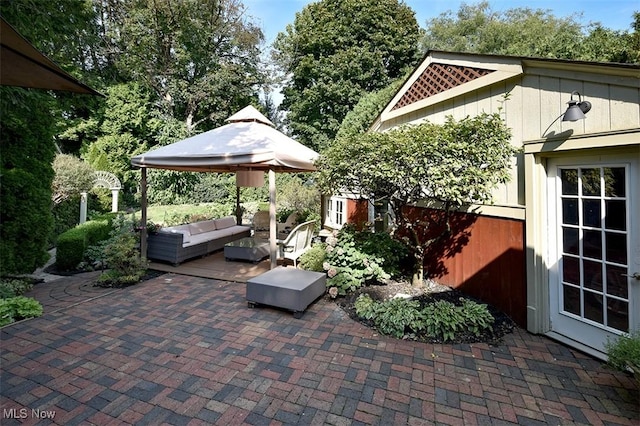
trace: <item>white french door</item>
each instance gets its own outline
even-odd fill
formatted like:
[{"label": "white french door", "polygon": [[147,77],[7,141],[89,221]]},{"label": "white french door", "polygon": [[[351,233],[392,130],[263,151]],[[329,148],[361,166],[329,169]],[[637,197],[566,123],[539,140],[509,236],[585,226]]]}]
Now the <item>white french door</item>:
[{"label": "white french door", "polygon": [[608,339],[640,328],[640,257],[638,199],[640,195],[637,158],[612,157],[599,157],[597,162],[553,159],[549,163],[549,229],[550,301],[551,331],[601,353],[605,352],[604,346]]}]

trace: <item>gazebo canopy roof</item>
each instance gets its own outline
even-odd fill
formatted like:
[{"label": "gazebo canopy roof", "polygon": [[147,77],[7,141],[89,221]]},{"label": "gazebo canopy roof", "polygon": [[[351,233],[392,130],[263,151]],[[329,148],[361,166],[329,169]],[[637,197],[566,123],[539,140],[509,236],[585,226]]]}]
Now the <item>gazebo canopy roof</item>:
[{"label": "gazebo canopy roof", "polygon": [[131,162],[134,166],[185,171],[216,172],[234,172],[240,170],[273,170],[279,172],[293,172],[316,171],[313,163],[318,156],[316,152],[292,139],[272,127],[272,123],[251,105],[228,118],[229,124],[220,127],[131,158]]}]

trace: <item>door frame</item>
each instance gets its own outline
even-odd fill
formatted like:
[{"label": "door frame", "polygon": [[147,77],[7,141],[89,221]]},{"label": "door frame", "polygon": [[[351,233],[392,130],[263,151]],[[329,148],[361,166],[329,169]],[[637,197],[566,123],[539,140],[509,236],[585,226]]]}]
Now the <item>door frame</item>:
[{"label": "door frame", "polygon": [[[600,346],[587,343],[575,334],[586,335],[588,339],[598,340],[600,336],[605,336],[610,339],[616,338],[620,334],[574,319],[579,325],[580,333],[568,333],[561,327],[555,327],[553,322],[561,320],[563,315],[558,308],[560,287],[559,282],[559,230],[561,226],[561,215],[558,202],[559,198],[557,180],[558,170],[562,167],[575,167],[590,166],[601,167],[621,165],[628,166],[627,187],[628,210],[627,223],[628,233],[627,250],[628,256],[627,265],[630,273],[640,270],[640,231],[637,224],[632,221],[632,217],[640,217],[640,197],[634,195],[638,193],[634,188],[640,188],[640,155],[633,156],[612,153],[594,156],[590,155],[566,155],[549,158],[546,165],[546,225],[547,251],[545,260],[548,267],[548,273],[546,281],[546,292],[548,296],[548,328],[546,334],[550,337],[564,342],[599,358],[606,358],[604,347],[605,339]],[[640,329],[640,284],[632,281],[629,299],[630,330]]]}]

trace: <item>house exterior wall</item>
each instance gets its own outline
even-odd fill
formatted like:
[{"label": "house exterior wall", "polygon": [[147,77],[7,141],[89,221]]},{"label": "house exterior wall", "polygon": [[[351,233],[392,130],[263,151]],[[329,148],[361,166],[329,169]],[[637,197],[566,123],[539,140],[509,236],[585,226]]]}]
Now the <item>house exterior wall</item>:
[{"label": "house exterior wall", "polygon": [[353,224],[360,229],[364,228],[369,219],[369,201],[365,199],[347,199],[346,216],[347,214],[347,223]]},{"label": "house exterior wall", "polygon": [[[451,221],[452,227],[451,237],[435,247],[430,248],[425,259],[425,272],[441,283],[461,290],[467,294],[495,306],[508,315],[521,327],[526,327],[527,323],[525,308],[527,297],[525,266],[525,224],[522,220],[498,218],[489,216],[464,213],[455,213]],[[427,215],[433,212],[429,209],[423,209]]]},{"label": "house exterior wall", "polygon": [[[640,70],[636,67],[563,61],[552,61],[505,57],[501,58],[433,52],[407,81],[373,125],[372,131],[384,131],[406,124],[417,124],[424,121],[442,124],[448,115],[458,120],[484,112],[501,114],[512,133],[511,143],[523,151],[512,160],[511,181],[494,190],[494,204],[470,207],[483,217],[472,226],[468,244],[458,253],[444,261],[448,271],[438,279],[488,301],[493,291],[505,292],[502,296],[511,306],[503,302],[493,302],[532,332],[543,333],[550,331],[549,308],[549,266],[547,262],[547,214],[548,202],[546,188],[548,175],[547,162],[550,157],[565,155],[604,155],[619,153],[640,158]],[[460,64],[477,68],[488,67],[496,72],[398,109],[393,109],[394,104],[411,86],[425,66],[430,62]],[[574,122],[563,122],[562,118],[573,91],[578,91],[592,106],[585,119]],[[508,283],[503,278],[512,271],[495,266],[494,258],[500,258],[499,265],[524,271],[509,276]],[[492,233],[500,237],[491,239]],[[490,291],[492,285],[499,286]]]}]

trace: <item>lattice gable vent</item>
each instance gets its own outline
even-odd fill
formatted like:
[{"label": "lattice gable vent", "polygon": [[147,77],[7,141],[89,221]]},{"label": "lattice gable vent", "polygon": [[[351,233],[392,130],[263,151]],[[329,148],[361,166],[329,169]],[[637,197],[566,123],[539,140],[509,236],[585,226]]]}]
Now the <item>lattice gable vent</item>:
[{"label": "lattice gable vent", "polygon": [[494,70],[477,68],[447,64],[431,63],[427,67],[416,81],[411,86],[394,106],[391,110],[396,110],[445,91],[478,78],[494,72]]}]

